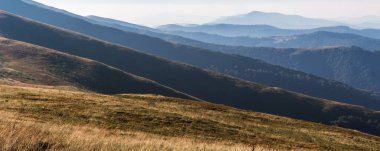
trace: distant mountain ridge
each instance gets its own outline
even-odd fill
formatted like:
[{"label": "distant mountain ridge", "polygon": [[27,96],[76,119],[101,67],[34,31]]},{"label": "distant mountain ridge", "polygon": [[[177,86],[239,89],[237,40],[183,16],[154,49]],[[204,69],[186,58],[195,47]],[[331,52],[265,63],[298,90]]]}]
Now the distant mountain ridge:
[{"label": "distant mountain ridge", "polygon": [[289,29],[309,29],[322,27],[335,26],[346,26],[358,29],[365,29],[367,28],[380,29],[380,17],[373,15],[354,18],[346,18],[326,19],[310,18],[298,15],[291,15],[272,12],[267,12],[253,11],[246,14],[231,16],[222,17],[208,24],[225,24],[248,25],[268,25],[280,28]]},{"label": "distant mountain ridge", "polygon": [[163,25],[156,28],[163,31],[174,32],[182,31],[185,32],[195,32],[193,33],[200,32],[210,34],[212,34],[229,37],[240,37],[238,36],[245,37],[243,36],[252,37],[256,37],[260,38],[260,37],[283,36],[288,36],[292,35],[305,33],[304,30],[300,30],[282,29],[267,25],[246,25],[224,24],[207,24],[203,25],[185,26],[174,24],[170,24],[166,25]]},{"label": "distant mountain ridge", "polygon": [[229,52],[234,54],[238,54],[264,60],[271,63],[317,75],[323,77],[347,83],[354,87],[369,90],[380,92],[380,68],[379,70],[380,62],[380,57],[379,53],[369,52],[357,47],[351,47],[349,48],[332,48],[312,50],[292,49],[277,50],[269,48],[246,48],[226,49],[222,52]]},{"label": "distant mountain ridge", "polygon": [[271,13],[255,11],[252,11],[252,12],[245,14],[234,16],[222,17],[210,23],[211,24],[225,24],[248,25],[268,25],[281,28],[290,29],[306,29],[322,27],[331,26],[335,26],[344,25],[344,24],[337,22],[321,19],[308,18],[296,15],[286,15],[278,13]]},{"label": "distant mountain ridge", "polygon": [[335,19],[341,21],[339,22],[344,22],[344,23],[356,25],[365,28],[369,28],[380,29],[380,16],[376,15],[369,15],[367,16],[358,17],[350,18],[339,18]]},{"label": "distant mountain ridge", "polygon": [[353,34],[341,33],[328,32],[324,31],[320,31],[308,34],[297,35],[289,36],[267,37],[263,38],[239,37],[228,37],[197,32],[188,32],[174,31],[168,33],[191,39],[208,43],[223,45],[234,46],[260,47],[290,48],[311,48],[338,47],[348,47],[355,46],[363,48],[370,51],[376,51],[380,50],[380,39],[374,39],[361,36]]},{"label": "distant mountain ridge", "polygon": [[163,25],[157,28],[164,31],[173,32],[180,32],[178,31],[198,33],[198,32],[216,35],[219,35],[227,37],[248,37],[259,38],[268,37],[287,36],[291,36],[305,34],[310,34],[316,32],[322,31],[338,33],[354,34],[369,38],[380,39],[380,30],[376,29],[354,29],[347,26],[334,26],[324,27],[309,29],[282,29],[267,25],[244,25],[222,24],[209,24],[201,25],[185,26],[173,24]]}]

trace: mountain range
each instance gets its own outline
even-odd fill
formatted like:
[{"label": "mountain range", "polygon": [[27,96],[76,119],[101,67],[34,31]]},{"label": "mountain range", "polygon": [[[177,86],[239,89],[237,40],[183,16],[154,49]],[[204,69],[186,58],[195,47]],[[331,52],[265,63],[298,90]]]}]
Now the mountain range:
[{"label": "mountain range", "polygon": [[263,38],[241,37],[228,37],[198,32],[171,31],[167,33],[176,35],[194,40],[201,41],[208,43],[223,45],[234,46],[259,47],[264,47],[287,48],[313,48],[336,47],[348,47],[355,46],[363,48],[370,51],[378,51],[380,47],[380,39],[374,39],[354,34],[342,33],[331,32],[323,31],[314,32],[309,34],[305,34],[288,36],[264,37]]},{"label": "mountain range", "polygon": [[331,79],[345,83],[357,88],[380,92],[380,83],[378,80],[379,70],[378,72],[379,56],[380,51],[371,52],[358,47],[338,47],[315,49],[293,49],[295,48],[280,49],[264,47],[253,47],[231,46],[219,45],[201,42],[201,41],[190,40],[181,38],[165,38],[169,41],[203,48],[214,51],[245,56],[266,61],[266,62],[313,74],[327,79]]},{"label": "mountain range", "polygon": [[[191,62],[201,62],[210,69],[216,68],[214,71],[235,73],[249,69],[248,67],[235,70],[231,69],[238,68],[237,63],[243,61],[239,66],[249,63],[252,69],[256,65],[260,68],[273,72],[284,71],[292,76],[296,75],[309,79],[327,81],[327,80],[303,73],[272,65],[251,58],[212,52],[208,50],[177,44],[170,43],[160,39],[94,24],[83,19],[57,11],[52,10],[15,0],[6,0],[1,2],[0,8],[30,19],[28,19],[2,12],[0,16],[0,34],[5,37],[56,50],[63,53],[94,60],[123,72],[143,77],[152,83],[164,87],[167,91],[172,90],[187,97],[195,97],[207,101],[241,108],[317,122],[336,125],[378,135],[380,131],[378,127],[379,116],[377,112],[366,108],[308,96],[274,87],[269,87],[236,78],[174,61]],[[347,88],[365,97],[371,97],[376,94],[353,89]],[[376,104],[378,100],[368,100],[364,102],[362,100],[355,102],[363,105],[372,106],[372,102]],[[331,81],[334,86],[339,85],[346,89],[345,85]],[[193,59],[202,57],[206,57],[197,61]],[[281,74],[275,77],[286,77]],[[221,68],[228,67],[229,71]],[[17,59],[15,56],[9,59]],[[211,66],[214,62],[217,66]],[[259,70],[255,73],[264,72]],[[40,22],[35,22],[31,18]],[[155,91],[155,93],[164,93]]]},{"label": "mountain range", "polygon": [[142,150],[146,151],[171,150],[191,151],[198,150],[223,151],[237,150],[236,151],[272,149],[317,150],[357,150],[376,151],[380,146],[379,137],[347,129],[310,122],[233,108],[226,106],[197,101],[174,98],[157,95],[141,94],[129,94],[107,95],[90,92],[84,92],[70,89],[65,91],[58,87],[32,86],[16,86],[0,85],[0,100],[8,100],[1,102],[0,111],[0,145],[3,150],[103,150]]},{"label": "mountain range", "polygon": [[209,24],[225,24],[248,25],[267,25],[274,26],[279,28],[292,29],[306,29],[322,27],[331,26],[335,26],[342,25],[342,23],[338,22],[321,19],[308,18],[296,15],[286,15],[278,13],[271,13],[255,11],[252,11],[252,12],[245,14],[233,16],[223,17],[220,18],[215,21],[214,21]]},{"label": "mountain range", "polygon": [[325,19],[311,18],[305,17],[298,15],[290,15],[272,12],[267,12],[253,11],[248,13],[239,15],[222,17],[207,24],[224,24],[247,25],[268,25],[280,28],[289,29],[309,29],[322,27],[337,26],[347,26],[359,29],[372,28],[379,29],[380,21],[380,17],[372,15],[373,16],[366,16],[354,18],[345,18]]},{"label": "mountain range", "polygon": [[245,48],[235,51],[229,51],[243,55],[261,59],[274,64],[280,64],[283,66],[313,74],[323,77],[340,81],[351,85],[358,88],[376,91],[380,92],[380,82],[378,77],[380,76],[380,69],[378,68],[380,64],[380,54],[366,51],[358,47],[348,47],[350,48],[341,47],[339,48],[317,49],[312,50],[292,49],[284,49],[280,50],[267,48]]},{"label": "mountain range", "polygon": [[[305,72],[314,74],[328,79],[332,79],[346,83],[358,88],[373,91],[378,91],[377,72],[376,63],[376,59],[369,59],[373,61],[368,63],[359,63],[363,67],[359,68],[353,67],[351,62],[355,62],[355,58],[362,58],[356,61],[362,62],[360,61],[368,60],[365,56],[369,57],[372,54],[357,47],[343,49],[348,53],[353,54],[357,54],[358,56],[349,57],[347,63],[342,64],[342,59],[329,60],[329,63],[323,63],[324,66],[317,64],[313,64],[315,60],[309,59],[304,59],[302,63],[298,61],[292,64],[306,67],[295,67],[288,65],[295,54],[289,53],[288,59],[281,59],[277,57],[283,56],[288,51],[283,51],[283,49],[278,49],[258,47],[256,48],[247,47],[227,46],[211,44],[184,38],[178,36],[165,34],[153,29],[145,30],[139,30],[128,27],[128,24],[107,24],[100,22],[97,23],[100,24],[128,31],[135,32],[161,38],[175,43],[179,43],[221,52],[231,54],[236,54],[266,61],[278,65]],[[267,80],[257,80],[257,77],[243,76],[241,74],[230,72],[224,72],[225,73],[244,79],[273,86],[278,86],[287,89],[318,97],[340,100],[340,98],[330,98],[330,97],[341,93],[337,93],[339,89],[335,87],[331,89],[326,88],[326,83],[331,83],[325,81],[316,85],[308,82],[307,87],[302,87],[302,83],[295,85],[298,82],[293,81],[289,83],[278,83],[271,78]],[[333,48],[317,49],[289,49],[289,51],[300,51],[307,52],[309,51],[322,53],[317,56],[329,56],[332,54],[328,54],[329,50],[344,51],[339,47],[335,47],[338,49]],[[315,93],[316,91],[320,92],[324,92],[324,90],[328,90],[325,92],[335,92],[334,94],[328,93],[325,95]],[[262,68],[255,70],[264,70],[266,65],[255,63]],[[341,63],[347,70],[342,70],[338,67]],[[354,52],[359,52],[368,53],[369,55],[362,55]],[[276,73],[272,72],[269,76],[268,74],[262,76],[267,77]],[[260,72],[255,72],[254,75],[263,74]],[[348,93],[342,92],[343,96],[347,96]],[[327,62],[323,60],[318,60],[315,62]],[[330,57],[339,57],[338,52],[336,55]],[[367,72],[366,76],[358,74],[363,74]],[[346,100],[354,97],[350,96]],[[308,87],[314,90],[308,90]],[[362,72],[354,72],[356,71],[364,71]],[[316,89],[316,87],[320,87],[320,89]],[[279,56],[277,56],[282,53],[285,53]],[[223,69],[218,71],[223,72]],[[374,58],[376,55],[372,55]],[[276,59],[280,59],[277,62]],[[330,69],[325,71],[324,69]],[[326,74],[327,71],[330,74]],[[344,86],[348,88],[350,86]]]},{"label": "mountain range", "polygon": [[[0,32],[4,36],[56,49],[62,52],[92,59],[99,61],[133,74],[148,78],[187,94],[213,103],[229,105],[235,107],[301,119],[320,122],[328,124],[335,124],[344,127],[352,128],[375,134],[379,133],[376,127],[377,123],[365,124],[370,118],[374,120],[378,118],[376,112],[362,107],[325,100],[307,96],[288,91],[278,88],[268,87],[206,71],[186,65],[168,61],[156,57],[141,53],[131,49],[103,42],[92,38],[83,36],[73,32],[67,31],[14,16],[6,13],[1,13]],[[39,35],[38,39],[34,38],[34,35]],[[357,119],[363,119],[358,122]],[[338,120],[342,118],[345,120]]]},{"label": "mountain range", "polygon": [[196,25],[188,26],[172,24],[164,25],[157,27],[157,29],[169,32],[176,32],[183,31],[181,32],[200,33],[204,33],[212,35],[218,35],[226,37],[247,37],[260,38],[269,37],[290,36],[306,34],[310,34],[316,32],[324,31],[327,32],[342,33],[359,35],[365,37],[377,39],[380,39],[380,30],[376,29],[354,29],[347,26],[336,26],[322,27],[310,29],[287,29],[277,28],[272,26],[266,25],[246,25],[224,24],[214,24]]},{"label": "mountain range", "polygon": [[[379,94],[357,90],[347,85],[335,81],[327,80],[308,74],[271,65],[261,61],[239,56],[233,56],[192,47],[174,44],[158,39],[138,34],[95,25],[74,17],[60,13],[21,3],[23,9],[8,9],[14,12],[42,21],[79,32],[91,35],[101,39],[121,44],[151,54],[166,58],[172,60],[179,61],[209,70],[216,71],[246,80],[275,87],[279,87],[307,94],[313,96],[366,106],[370,108],[377,109],[380,105],[378,105],[379,99]],[[210,94],[198,88],[188,86],[197,84],[191,81],[199,81],[196,76],[186,81],[182,80],[182,75],[173,75],[170,77],[165,77],[163,73],[158,69],[149,72],[150,69],[143,70],[139,68],[133,70],[129,69],[134,63],[129,61],[131,65],[128,69],[126,63],[123,64],[117,63],[115,57],[103,57],[100,55],[98,57],[102,57],[97,59],[91,58],[123,70],[155,81],[184,93],[206,100],[232,100],[221,96],[217,98],[212,98]],[[58,45],[51,41],[58,38],[53,36],[45,37],[46,41],[41,37],[39,42],[33,36],[21,35],[18,34],[40,31],[21,27],[15,30],[16,25],[8,24],[9,29],[3,31],[3,35],[6,35],[11,38],[40,45],[58,50],[74,50],[74,44],[71,45],[63,44]],[[43,14],[56,15],[51,17],[43,17],[39,18],[38,14],[32,15],[28,10],[35,13],[39,11]],[[64,23],[60,22],[59,18],[66,18]],[[12,31],[19,31],[21,33],[8,33]],[[43,32],[39,32],[35,35],[44,35]],[[2,4],[0,7],[6,8],[7,5]],[[3,23],[3,29],[5,29],[6,20]],[[234,100],[239,97],[231,95]],[[75,45],[84,45],[79,42]],[[67,40],[55,40],[58,41],[69,41]],[[156,75],[153,71],[159,72]],[[192,74],[187,73],[186,77]],[[97,49],[91,47],[87,49]],[[333,89],[335,93],[330,93]],[[197,96],[192,94],[197,92]],[[14,0],[11,4],[15,4]],[[81,56],[87,58],[89,56]],[[144,44],[149,42],[149,45]],[[112,63],[107,62],[112,60]],[[95,44],[88,44],[90,46]],[[103,48],[105,50],[110,48]],[[165,78],[172,78],[170,80]]]}]

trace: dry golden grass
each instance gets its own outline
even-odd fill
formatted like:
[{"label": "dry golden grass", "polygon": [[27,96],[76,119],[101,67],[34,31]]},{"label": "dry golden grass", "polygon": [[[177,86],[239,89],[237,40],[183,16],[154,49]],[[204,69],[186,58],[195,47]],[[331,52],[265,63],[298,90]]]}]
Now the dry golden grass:
[{"label": "dry golden grass", "polygon": [[246,111],[209,103],[178,99],[152,95],[104,95],[47,88],[0,86],[0,115],[1,120],[0,139],[2,150],[42,150],[46,149],[57,150],[254,150],[370,150],[377,150],[380,146],[380,138],[350,130],[260,113]]},{"label": "dry golden grass", "polygon": [[22,118],[19,115],[7,112],[1,112],[0,129],[0,150],[70,150],[74,151],[79,150],[91,151],[100,150],[139,150],[143,151],[168,150],[181,150],[185,151],[202,150],[215,150],[226,151],[233,150],[238,151],[251,150],[251,147],[243,144],[234,144],[230,142],[201,141],[194,139],[179,137],[169,137],[145,133],[128,131],[100,129],[100,128],[85,126],[62,125],[42,123],[37,122],[32,119]]}]

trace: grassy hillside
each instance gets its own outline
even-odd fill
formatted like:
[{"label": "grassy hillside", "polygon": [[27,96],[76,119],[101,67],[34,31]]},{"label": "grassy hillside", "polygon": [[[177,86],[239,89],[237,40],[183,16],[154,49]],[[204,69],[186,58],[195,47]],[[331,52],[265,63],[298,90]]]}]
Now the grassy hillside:
[{"label": "grassy hillside", "polygon": [[[350,128],[373,134],[380,135],[380,115],[371,110],[362,107],[329,101],[291,92],[278,88],[269,87],[207,71],[187,65],[169,61],[142,53],[131,49],[107,43],[75,33],[44,25],[7,14],[2,14],[0,25],[0,33],[22,41],[25,41],[55,49],[67,53],[99,61],[107,64],[127,72],[153,80],[185,93],[203,100],[219,104],[229,105],[234,107],[290,117]],[[36,39],[34,35],[40,35]],[[143,41],[149,43],[149,41]]]},{"label": "grassy hillside", "polygon": [[76,57],[53,50],[37,46],[0,37],[0,78],[10,80],[17,81],[21,83],[38,84],[54,86],[69,86],[102,93],[130,93],[153,94],[158,94],[176,97],[189,98],[194,98],[166,87],[150,80],[145,79],[119,70],[92,60]]},{"label": "grassy hillside", "polygon": [[182,150],[235,150],[270,149],[339,150],[377,150],[380,146],[380,138],[350,130],[265,114],[240,110],[229,107],[201,102],[171,98],[154,95],[104,95],[92,93],[86,93],[75,91],[40,88],[6,86],[2,85],[0,89],[0,149],[5,150],[99,150]]}]

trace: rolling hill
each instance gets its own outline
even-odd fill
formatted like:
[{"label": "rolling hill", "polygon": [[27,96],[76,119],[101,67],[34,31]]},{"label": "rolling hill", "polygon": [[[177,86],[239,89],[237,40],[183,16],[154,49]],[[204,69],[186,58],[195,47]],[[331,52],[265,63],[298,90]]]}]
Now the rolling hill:
[{"label": "rolling hill", "polygon": [[337,48],[315,49],[284,49],[262,48],[236,47],[226,47],[212,46],[207,48],[214,47],[214,50],[229,53],[242,55],[258,59],[264,60],[270,63],[276,64],[293,69],[313,74],[318,76],[343,82],[357,88],[380,92],[380,83],[379,78],[380,72],[378,67],[380,64],[380,57],[379,53],[367,51],[357,47],[349,47],[347,48],[343,47]]},{"label": "rolling hill", "polygon": [[128,93],[145,94],[159,94],[169,96],[185,98],[194,98],[154,82],[125,72],[92,60],[76,57],[53,50],[25,43],[7,39],[0,37],[0,76],[1,80],[12,81],[19,83],[46,85],[51,86],[68,86],[108,94]]},{"label": "rolling hill", "polygon": [[191,151],[195,150],[218,151],[285,150],[359,150],[376,151],[380,146],[380,138],[355,131],[341,128],[260,113],[247,111],[219,105],[202,102],[152,95],[138,95],[134,94],[122,95],[105,95],[47,88],[35,87],[17,87],[0,85],[0,150],[132,150],[146,150],[150,151],[163,150],[176,150]]},{"label": "rolling hill", "polygon": [[[358,88],[380,92],[380,69],[378,68],[380,65],[380,55],[372,52],[369,52],[357,47],[352,47],[346,48],[342,47],[340,48],[319,49],[313,50],[302,50],[292,49],[288,50],[262,49],[257,48],[250,51],[246,51],[246,54],[256,58],[261,58],[275,64],[281,64],[284,66],[294,69],[314,74],[319,76],[344,82]],[[267,56],[272,55],[272,58]]]},{"label": "rolling hill", "polygon": [[[2,12],[1,16],[0,33],[7,37],[43,46],[67,53],[95,60],[117,68],[127,72],[153,80],[177,90],[209,102],[228,105],[240,108],[301,119],[355,129],[372,134],[379,134],[378,121],[379,116],[372,110],[357,106],[330,101],[307,96],[277,88],[269,87],[207,71],[187,65],[166,60],[139,52],[135,50],[105,42],[73,32],[42,24]],[[161,41],[154,38],[133,40],[126,38],[126,41],[139,43],[148,46]],[[114,32],[104,32],[103,34],[116,38],[120,38],[115,33],[121,33],[133,35],[139,34],[127,33],[115,29],[102,27],[102,29],[109,29]],[[88,30],[92,27],[100,27],[95,25],[84,29]],[[166,50],[165,44],[161,49]],[[140,38],[147,37],[141,35]],[[78,28],[84,26],[75,26]]]},{"label": "rolling hill", "polygon": [[199,47],[214,51],[250,57],[255,59],[259,59],[273,64],[308,73],[322,77],[327,79],[331,79],[342,82],[359,89],[363,89],[378,92],[380,91],[380,83],[378,78],[379,74],[379,51],[371,52],[358,47],[338,47],[318,49],[280,49],[264,47],[248,47],[230,46],[211,44],[193,40],[193,41],[181,38],[167,38],[168,41]]}]

